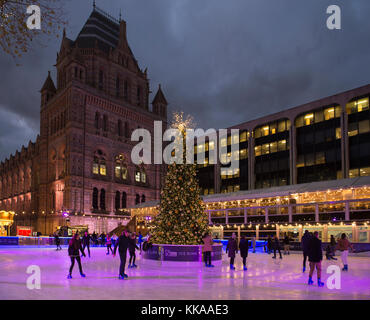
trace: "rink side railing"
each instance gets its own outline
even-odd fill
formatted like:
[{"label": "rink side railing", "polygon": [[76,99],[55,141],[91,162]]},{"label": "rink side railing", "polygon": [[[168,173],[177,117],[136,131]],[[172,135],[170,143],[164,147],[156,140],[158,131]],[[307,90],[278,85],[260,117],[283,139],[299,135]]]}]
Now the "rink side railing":
[{"label": "rink side railing", "polygon": [[[28,246],[56,246],[54,237],[45,237],[39,236],[41,237],[19,236],[14,236],[12,237],[0,237],[0,245],[7,245]],[[71,239],[71,237],[59,237],[61,246],[68,245],[68,244]]]}]

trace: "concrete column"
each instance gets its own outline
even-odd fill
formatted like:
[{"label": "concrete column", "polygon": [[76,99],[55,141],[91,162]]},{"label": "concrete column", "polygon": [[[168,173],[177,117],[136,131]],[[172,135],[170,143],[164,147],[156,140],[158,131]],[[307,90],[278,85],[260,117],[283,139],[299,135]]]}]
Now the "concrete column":
[{"label": "concrete column", "polygon": [[217,162],[214,166],[214,184],[215,194],[220,193],[221,187],[221,183],[220,168],[220,164],[218,160]]},{"label": "concrete column", "polygon": [[329,226],[325,225],[323,227],[323,236],[322,241],[324,242],[328,242],[328,227]]},{"label": "concrete column", "polygon": [[238,244],[240,241],[240,235],[241,237],[240,230],[240,226],[237,227],[237,232]]},{"label": "concrete column", "polygon": [[291,126],[289,132],[289,136],[290,156],[290,164],[291,162],[290,171],[290,184],[297,184],[297,169],[296,165],[297,159],[296,136],[296,130],[295,123],[294,119],[291,119]]},{"label": "concrete column", "polygon": [[350,219],[350,205],[348,201],[346,202],[345,203],[345,221],[349,221]]},{"label": "concrete column", "polygon": [[319,222],[319,208],[318,204],[315,204],[315,222]]},{"label": "concrete column", "polygon": [[228,216],[228,210],[225,210],[226,220],[225,219],[226,225],[229,223]]},{"label": "concrete column", "polygon": [[347,103],[343,102],[341,104],[342,108],[341,119],[341,154],[342,170],[342,174],[343,178],[348,178],[349,176],[349,148],[348,127],[348,115],[346,111],[346,104]]},{"label": "concrete column", "polygon": [[289,223],[292,223],[292,207],[290,204],[288,207]]},{"label": "concrete column", "polygon": [[277,223],[276,225],[276,235],[279,239],[280,227]]},{"label": "concrete column", "polygon": [[259,225],[256,225],[256,240],[259,240]]},{"label": "concrete column", "polygon": [[299,236],[298,237],[299,241],[301,241],[303,233],[303,226],[301,225],[300,224],[298,228]]},{"label": "concrete column", "polygon": [[244,208],[244,224],[247,224],[247,208]]},{"label": "concrete column", "polygon": [[358,242],[358,227],[356,225],[352,225],[352,242]]},{"label": "concrete column", "polygon": [[269,222],[268,213],[268,208],[265,208],[265,223],[268,223]]},{"label": "concrete column", "polygon": [[254,140],[252,132],[250,132],[250,135],[248,139],[248,188],[251,189],[255,189],[255,180],[254,169],[255,165],[254,147]]}]

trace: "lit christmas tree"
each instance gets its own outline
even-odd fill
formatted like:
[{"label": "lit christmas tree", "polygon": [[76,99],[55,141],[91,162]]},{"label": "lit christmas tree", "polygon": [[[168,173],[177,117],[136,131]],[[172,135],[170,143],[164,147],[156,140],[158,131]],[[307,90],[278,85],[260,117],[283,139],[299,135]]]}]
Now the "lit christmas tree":
[{"label": "lit christmas tree", "polygon": [[[208,218],[204,210],[203,202],[200,196],[200,190],[196,174],[196,164],[185,164],[185,160],[183,165],[174,163],[168,166],[168,168],[164,186],[161,192],[161,198],[159,206],[159,213],[154,221],[153,243],[162,244],[174,244],[189,245],[202,244],[203,235],[208,231]],[[192,121],[190,117],[183,119],[183,113],[175,113],[172,127],[180,130],[183,134],[183,141],[185,141],[185,130],[190,128]],[[186,152],[185,144],[184,142],[183,160]]]}]

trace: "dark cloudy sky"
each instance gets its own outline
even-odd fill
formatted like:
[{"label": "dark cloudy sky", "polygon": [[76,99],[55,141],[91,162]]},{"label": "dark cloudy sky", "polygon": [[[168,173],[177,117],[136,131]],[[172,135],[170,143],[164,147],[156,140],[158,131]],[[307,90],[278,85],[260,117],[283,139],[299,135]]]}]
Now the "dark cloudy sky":
[{"label": "dark cloudy sky", "polygon": [[[370,0],[362,0],[171,0],[97,0],[97,6],[118,17],[120,7],[126,21],[129,42],[141,68],[147,67],[153,92],[161,82],[172,110],[182,110],[194,116],[199,127],[208,128],[226,127],[363,85],[370,83]],[[57,39],[43,47],[37,46],[21,60],[22,66],[17,67],[11,58],[0,52],[0,160],[35,138],[39,131],[39,91],[50,69],[55,80],[54,64],[61,40]],[[92,0],[70,0],[65,2],[68,23],[67,36],[74,39],[92,10]],[[326,8],[333,4],[340,5],[342,12],[342,30],[329,31],[326,26]]]}]

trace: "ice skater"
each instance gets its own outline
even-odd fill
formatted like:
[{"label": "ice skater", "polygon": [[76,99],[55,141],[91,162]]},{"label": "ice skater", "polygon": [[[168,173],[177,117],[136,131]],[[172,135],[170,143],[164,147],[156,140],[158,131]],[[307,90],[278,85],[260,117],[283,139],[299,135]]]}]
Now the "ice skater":
[{"label": "ice skater", "polygon": [[204,243],[202,247],[205,265],[205,267],[214,267],[211,262],[212,248],[213,241],[211,236],[210,236],[208,232],[206,232],[202,240],[203,240],[203,244]]},{"label": "ice skater", "polygon": [[324,284],[321,280],[321,262],[323,258],[322,253],[322,244],[321,240],[319,240],[317,231],[315,231],[312,238],[311,238],[309,242],[308,255],[310,266],[309,278],[308,282],[309,286],[313,284],[312,276],[316,267],[317,273],[317,278],[318,286],[320,287],[324,286]]},{"label": "ice skater", "polygon": [[71,265],[69,270],[69,274],[67,278],[70,279],[72,278],[72,271],[76,260],[78,264],[81,277],[85,277],[85,275],[82,270],[81,259],[79,253],[80,250],[82,254],[85,258],[86,256],[82,248],[79,234],[77,232],[69,242],[68,253],[70,257],[71,261]]},{"label": "ice skater", "polygon": [[305,272],[306,268],[306,262],[308,255],[309,244],[311,237],[311,236],[308,230],[305,230],[305,232],[303,236],[302,237],[301,242],[301,246],[303,253],[303,272]]},{"label": "ice skater", "polygon": [[256,238],[254,237],[253,236],[251,240],[252,242],[253,251],[251,252],[255,253],[256,251]]},{"label": "ice skater", "polygon": [[342,233],[341,237],[342,238],[338,240],[337,247],[341,252],[341,259],[343,264],[343,268],[342,271],[348,271],[348,257],[349,249],[350,247],[352,252],[353,250],[353,246],[349,241],[347,238],[345,233]]},{"label": "ice skater", "polygon": [[107,250],[106,256],[107,255],[109,255],[109,252],[110,250],[113,255],[112,244],[112,240],[110,236],[109,235],[108,233],[106,240]]},{"label": "ice skater", "polygon": [[138,266],[135,264],[136,258],[136,254],[135,249],[139,250],[139,248],[136,243],[136,235],[134,231],[130,236],[129,247],[129,252],[130,256],[128,268],[135,268]]},{"label": "ice skater", "polygon": [[245,237],[244,234],[241,238],[239,245],[240,256],[242,257],[243,263],[243,270],[246,271],[247,271],[246,260],[248,256],[248,250],[249,248],[248,241]]},{"label": "ice skater", "polygon": [[140,256],[142,252],[142,245],[144,241],[143,238],[143,236],[139,230],[138,239],[138,243],[140,250]]},{"label": "ice skater", "polygon": [[228,257],[230,258],[230,270],[235,270],[234,264],[235,256],[238,251],[237,248],[236,235],[237,234],[233,233],[231,238],[228,241],[226,249],[226,253],[228,253]]},{"label": "ice skater", "polygon": [[280,256],[280,259],[282,259],[282,256],[280,247],[280,243],[278,238],[275,234],[274,236],[273,245],[274,256],[271,258],[276,259],[276,251],[278,251]]},{"label": "ice skater", "polygon": [[55,242],[57,249],[56,247],[56,251],[61,250],[62,250],[60,243],[61,243],[59,235],[56,233],[54,237],[55,238]]},{"label": "ice skater", "polygon": [[288,255],[286,254],[290,255],[290,239],[288,235],[289,234],[286,234],[284,240],[283,239],[284,247],[284,255]]},{"label": "ice skater", "polygon": [[87,231],[86,231],[82,239],[83,248],[82,246],[82,248],[84,252],[86,247],[87,247],[88,255],[90,259],[90,241],[91,237],[88,233]]},{"label": "ice skater", "polygon": [[269,255],[272,251],[273,247],[273,241],[270,235],[269,234],[267,241],[267,252]]},{"label": "ice skater", "polygon": [[119,279],[123,280],[124,278],[128,278],[128,274],[125,274],[125,269],[127,254],[127,250],[129,246],[130,238],[129,240],[129,235],[127,229],[125,229],[121,236],[118,239],[116,245],[114,249],[113,257],[115,257],[117,249],[118,248],[119,253],[120,257],[119,278]]}]

